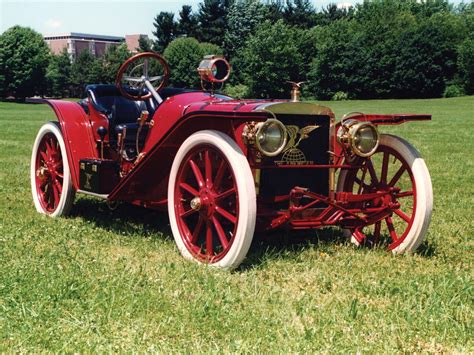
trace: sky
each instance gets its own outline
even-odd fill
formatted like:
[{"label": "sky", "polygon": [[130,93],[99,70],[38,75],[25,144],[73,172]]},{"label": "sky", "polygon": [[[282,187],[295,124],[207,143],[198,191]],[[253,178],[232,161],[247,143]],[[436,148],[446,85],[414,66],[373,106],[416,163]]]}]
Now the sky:
[{"label": "sky", "polygon": [[[100,1],[94,0],[64,0],[60,1],[44,0],[0,0],[0,33],[15,25],[30,27],[43,34],[54,34],[72,32],[118,36],[124,36],[128,34],[146,34],[152,37],[153,19],[160,11],[168,11],[177,13],[183,5],[191,5],[194,11],[198,11],[198,5],[202,0],[140,0],[134,1],[128,0],[104,0]],[[312,0],[314,6],[318,9],[330,3],[353,3],[360,2],[360,0]],[[454,0],[453,3],[458,3],[462,0]]]}]

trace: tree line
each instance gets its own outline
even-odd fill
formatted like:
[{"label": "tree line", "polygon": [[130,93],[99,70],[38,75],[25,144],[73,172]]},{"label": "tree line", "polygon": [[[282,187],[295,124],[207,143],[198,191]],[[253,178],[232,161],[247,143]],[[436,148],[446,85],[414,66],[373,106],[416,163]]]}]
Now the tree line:
[{"label": "tree line", "polygon": [[[281,98],[288,97],[289,87],[286,81],[307,81],[303,93],[308,98],[341,100],[345,99],[449,97],[474,94],[474,3],[455,6],[444,0],[370,0],[345,9],[332,4],[319,10],[314,8],[310,0],[203,0],[196,11],[185,4],[178,13],[160,12],[153,20],[153,40],[140,39],[138,51],[153,50],[163,54],[170,64],[171,70],[170,86],[200,88],[196,67],[204,54],[223,54],[230,60],[232,67],[231,78],[225,88],[226,93],[236,97]],[[77,97],[81,95],[84,85],[90,83],[113,83],[119,65],[131,55],[124,44],[110,47],[102,58],[94,58],[87,52],[81,52],[72,64],[66,51],[56,56],[51,55],[41,35],[30,29],[16,26],[0,35],[0,96],[12,95],[18,97],[38,95]]]}]

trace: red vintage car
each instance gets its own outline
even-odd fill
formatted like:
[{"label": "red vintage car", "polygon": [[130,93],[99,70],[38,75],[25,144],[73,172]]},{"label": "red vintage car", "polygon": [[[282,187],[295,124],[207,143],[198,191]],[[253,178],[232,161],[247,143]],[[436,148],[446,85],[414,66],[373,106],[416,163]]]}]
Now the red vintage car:
[{"label": "red vintage car", "polygon": [[201,91],[165,87],[171,70],[165,60],[157,53],[140,53],[127,60],[118,71],[115,85],[90,85],[86,87],[87,97],[79,102],[45,100],[56,113],[57,121],[44,124],[39,131],[34,144],[31,163],[31,184],[34,203],[38,212],[54,217],[65,215],[71,210],[76,192],[105,199],[110,206],[122,201],[152,209],[167,209],[172,232],[179,250],[185,258],[227,269],[236,268],[245,257],[256,231],[311,229],[337,225],[357,244],[383,244],[394,253],[413,252],[424,239],[432,213],[432,188],[429,172],[418,151],[404,139],[393,135],[380,134],[377,127],[431,119],[431,115],[348,113],[337,122],[330,108],[299,100],[299,84],[294,83],[290,100],[236,100],[215,91],[229,77],[230,67],[224,57],[206,56],[197,69],[204,85]]}]

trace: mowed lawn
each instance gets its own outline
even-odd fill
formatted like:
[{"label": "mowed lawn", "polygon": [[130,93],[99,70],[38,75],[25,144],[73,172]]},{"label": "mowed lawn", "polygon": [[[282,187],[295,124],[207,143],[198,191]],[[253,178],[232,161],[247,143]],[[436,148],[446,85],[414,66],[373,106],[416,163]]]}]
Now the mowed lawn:
[{"label": "mowed lawn", "polygon": [[397,351],[474,352],[473,304],[474,170],[474,97],[448,99],[330,102],[338,117],[349,111],[388,113],[433,113],[433,121],[381,128],[382,132],[398,134],[412,142],[424,156],[433,180],[435,202],[432,223],[425,242],[417,254],[410,256],[393,256],[382,249],[354,248],[336,228],[301,234],[278,233],[257,238],[244,265],[235,272],[224,272],[185,261],[179,254],[170,233],[167,215],[124,205],[112,213],[100,200],[78,196],[70,218],[53,219],[37,214],[34,209],[29,184],[30,152],[38,127],[55,117],[48,106],[0,103],[0,352],[41,351],[146,351],[227,352],[231,351],[292,352],[378,352]]}]

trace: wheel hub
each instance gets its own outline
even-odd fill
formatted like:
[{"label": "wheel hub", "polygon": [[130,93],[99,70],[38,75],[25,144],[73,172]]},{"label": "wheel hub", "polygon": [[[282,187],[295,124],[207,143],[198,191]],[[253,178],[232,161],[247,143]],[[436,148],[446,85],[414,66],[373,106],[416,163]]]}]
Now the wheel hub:
[{"label": "wheel hub", "polygon": [[192,199],[190,203],[190,206],[193,210],[198,211],[200,210],[202,203],[201,205],[201,201],[200,197],[196,197]]}]

